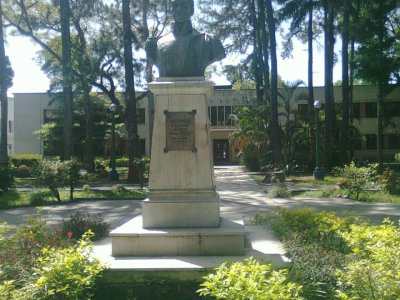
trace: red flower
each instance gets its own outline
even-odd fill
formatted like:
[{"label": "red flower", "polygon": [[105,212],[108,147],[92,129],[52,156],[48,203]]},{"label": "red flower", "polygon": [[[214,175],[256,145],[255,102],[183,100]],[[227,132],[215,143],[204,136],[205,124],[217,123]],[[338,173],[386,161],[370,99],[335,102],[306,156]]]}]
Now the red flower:
[{"label": "red flower", "polygon": [[67,232],[67,236],[70,240],[73,236],[73,233],[70,231]]}]

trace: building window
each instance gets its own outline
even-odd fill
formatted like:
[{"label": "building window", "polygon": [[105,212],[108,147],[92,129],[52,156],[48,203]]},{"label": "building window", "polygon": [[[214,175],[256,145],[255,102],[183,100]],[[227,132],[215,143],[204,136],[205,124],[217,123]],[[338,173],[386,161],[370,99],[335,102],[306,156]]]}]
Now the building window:
[{"label": "building window", "polygon": [[232,111],[232,107],[230,106],[226,106],[225,109],[225,125],[228,126],[232,126],[233,124],[232,117],[231,119]]},{"label": "building window", "polygon": [[360,103],[353,103],[353,117],[357,119],[361,118],[360,117]]},{"label": "building window", "polygon": [[144,124],[145,122],[145,108],[139,108],[138,111],[138,124]]},{"label": "building window", "polygon": [[366,140],[366,149],[369,150],[377,150],[377,135],[375,134],[368,134],[365,136]]},{"label": "building window", "polygon": [[231,116],[234,112],[234,107],[230,106],[212,106],[208,108],[209,119],[212,126],[232,126],[234,125]]},{"label": "building window", "polygon": [[388,102],[384,104],[384,108],[385,114],[389,116],[390,117],[400,117],[400,103],[398,102]]},{"label": "building window", "polygon": [[140,156],[146,156],[146,140],[144,139],[140,139],[139,142],[139,146]]},{"label": "building window", "polygon": [[400,135],[398,134],[389,134],[388,137],[388,145],[390,150],[400,149]]},{"label": "building window", "polygon": [[8,123],[8,131],[11,135],[12,134],[14,130],[13,129],[13,121],[9,120]]},{"label": "building window", "polygon": [[366,109],[365,113],[365,117],[368,118],[373,118],[377,117],[377,104],[373,102],[367,102],[369,103],[365,103],[365,109]]}]

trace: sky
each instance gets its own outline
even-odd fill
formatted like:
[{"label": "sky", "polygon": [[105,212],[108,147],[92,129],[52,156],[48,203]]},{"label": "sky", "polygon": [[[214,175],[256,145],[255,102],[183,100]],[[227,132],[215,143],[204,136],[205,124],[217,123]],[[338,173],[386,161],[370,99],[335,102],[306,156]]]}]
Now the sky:
[{"label": "sky", "polygon": [[[34,44],[29,38],[14,36],[7,36],[6,51],[6,55],[10,57],[11,64],[15,74],[13,81],[13,85],[8,91],[10,97],[14,93],[35,93],[46,92],[49,87],[49,81],[45,74],[41,71],[40,67],[35,60],[35,56],[40,47]],[[307,45],[295,40],[294,44],[293,58],[289,59],[282,59],[280,56],[280,37],[277,33],[278,45],[278,74],[286,81],[292,81],[300,79],[307,83]],[[314,49],[314,86],[323,86],[324,82],[324,69],[323,50]],[[213,76],[212,80],[218,85],[225,85],[230,83],[224,77],[218,76]],[[340,60],[334,68],[334,82],[341,79]],[[219,63],[224,64],[234,64],[234,57],[227,57]],[[340,47],[338,42],[336,48]]]}]

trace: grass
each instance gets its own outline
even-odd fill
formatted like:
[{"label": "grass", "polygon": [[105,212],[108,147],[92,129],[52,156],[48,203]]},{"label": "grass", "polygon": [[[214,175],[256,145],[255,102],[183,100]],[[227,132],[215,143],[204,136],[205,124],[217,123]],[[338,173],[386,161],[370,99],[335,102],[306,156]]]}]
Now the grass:
[{"label": "grass", "polygon": [[[147,197],[148,191],[139,189],[131,189],[127,190],[122,188],[113,188],[108,190],[92,190],[74,191],[74,197],[73,201],[78,201],[84,199],[86,200],[89,199],[97,200],[102,199],[117,199],[142,200]],[[2,193],[0,196],[0,208],[3,209],[20,207],[27,206],[31,206],[31,196],[33,192],[46,191],[45,189],[43,190],[37,190],[22,192],[10,190],[10,191]],[[60,191],[60,195],[63,203],[69,202],[69,191],[64,189]],[[51,197],[46,197],[43,202],[43,205],[58,204],[55,198]]]},{"label": "grass", "polygon": [[[347,193],[344,189],[339,189],[337,184],[342,178],[337,176],[327,175],[323,181],[315,180],[313,176],[307,175],[301,176],[290,176],[286,177],[286,183],[292,188],[292,196],[295,198],[319,198],[342,197],[347,197]],[[400,194],[390,194],[386,192],[377,190],[366,190],[360,196],[360,201],[364,202],[381,203],[400,203]],[[252,174],[251,177],[258,183],[263,183],[264,175]],[[306,188],[304,190],[297,190],[296,187]],[[306,190],[308,186],[311,190]]]},{"label": "grass", "polygon": [[[377,190],[369,190],[362,193],[359,200],[360,202],[383,203],[400,203],[400,194],[390,194],[386,192]],[[347,197],[346,191],[341,189],[331,189],[327,188],[327,189],[314,190],[304,191],[297,191],[291,192],[295,199],[297,197],[300,198],[318,198],[341,197]]]}]

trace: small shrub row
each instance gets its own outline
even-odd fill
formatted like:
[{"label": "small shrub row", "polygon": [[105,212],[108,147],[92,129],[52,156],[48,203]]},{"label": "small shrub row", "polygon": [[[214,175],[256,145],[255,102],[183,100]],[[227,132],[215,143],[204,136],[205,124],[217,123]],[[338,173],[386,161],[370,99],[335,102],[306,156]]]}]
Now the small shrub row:
[{"label": "small shrub row", "polygon": [[36,167],[41,160],[42,160],[42,156],[39,154],[20,154],[10,157],[10,160],[12,164],[15,168],[17,168],[21,166],[25,166],[31,169]]}]

